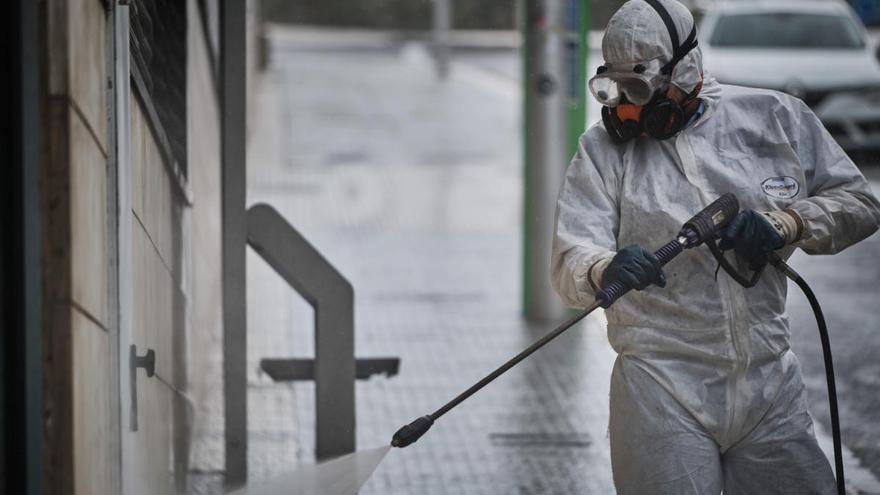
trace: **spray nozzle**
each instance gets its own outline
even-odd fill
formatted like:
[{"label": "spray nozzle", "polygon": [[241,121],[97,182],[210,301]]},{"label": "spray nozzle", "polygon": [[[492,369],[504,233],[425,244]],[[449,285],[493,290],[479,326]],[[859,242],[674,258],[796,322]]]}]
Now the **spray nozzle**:
[{"label": "spray nozzle", "polygon": [[429,415],[418,418],[409,424],[402,427],[394,434],[390,446],[402,448],[407,446],[415,442],[430,429],[435,420]]}]

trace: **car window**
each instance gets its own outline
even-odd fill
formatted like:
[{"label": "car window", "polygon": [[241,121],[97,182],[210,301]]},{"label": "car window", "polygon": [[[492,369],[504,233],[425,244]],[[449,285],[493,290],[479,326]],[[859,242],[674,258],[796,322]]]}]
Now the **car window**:
[{"label": "car window", "polygon": [[859,31],[853,21],[847,17],[832,14],[790,13],[772,12],[774,13],[728,14],[720,17],[709,41],[709,45],[721,47],[798,48],[858,49],[864,47],[864,42]]}]

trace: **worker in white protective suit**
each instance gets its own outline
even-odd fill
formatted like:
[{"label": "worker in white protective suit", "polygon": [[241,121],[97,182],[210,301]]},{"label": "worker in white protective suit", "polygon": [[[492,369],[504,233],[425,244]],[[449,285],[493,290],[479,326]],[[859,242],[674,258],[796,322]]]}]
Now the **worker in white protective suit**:
[{"label": "worker in white protective suit", "polygon": [[662,269],[650,251],[674,237],[684,222],[723,193],[734,192],[743,210],[722,233],[721,247],[734,250],[740,270],[761,263],[772,250],[786,258],[798,247],[811,254],[834,254],[874,233],[880,223],[880,205],[861,174],[803,101],[776,91],[721,85],[704,72],[691,13],[675,0],[630,0],[609,21],[602,45],[605,63],[590,81],[590,90],[603,106],[603,120],[583,133],[559,196],[551,269],[554,288],[569,307],[585,307],[594,302],[597,290],[612,280],[622,280],[635,290],[606,311],[609,341],[618,354],[611,378],[609,431],[614,482],[619,494],[707,494],[836,493],[833,473],[814,436],[798,359],[790,350],[785,278],[775,270],[766,270],[755,287],[746,290],[722,271],[715,279],[716,263],[708,249],[689,250]]}]

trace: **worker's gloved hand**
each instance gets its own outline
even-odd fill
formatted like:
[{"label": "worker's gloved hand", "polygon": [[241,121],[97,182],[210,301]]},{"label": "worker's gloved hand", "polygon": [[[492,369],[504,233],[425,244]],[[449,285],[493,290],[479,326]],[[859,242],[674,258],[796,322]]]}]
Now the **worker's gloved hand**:
[{"label": "worker's gloved hand", "polygon": [[630,245],[621,250],[615,255],[602,274],[602,286],[605,287],[618,280],[631,289],[642,290],[652,284],[665,287],[666,279],[659,261],[652,253],[637,245]]},{"label": "worker's gloved hand", "polygon": [[742,210],[721,233],[719,246],[721,250],[735,249],[736,254],[748,261],[751,269],[755,271],[767,262],[768,256],[771,252],[784,246],[786,240],[761,213],[753,210]]}]

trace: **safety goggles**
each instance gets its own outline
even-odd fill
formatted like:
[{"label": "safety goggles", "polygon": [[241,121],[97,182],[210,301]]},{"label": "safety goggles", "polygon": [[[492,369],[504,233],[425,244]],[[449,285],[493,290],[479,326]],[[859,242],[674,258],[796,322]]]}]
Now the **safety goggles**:
[{"label": "safety goggles", "polygon": [[653,59],[648,61],[631,64],[605,64],[599,67],[596,75],[589,80],[589,86],[591,93],[603,106],[616,107],[624,95],[628,103],[638,105],[645,105],[651,100],[657,90],[663,89],[670,80],[669,76],[660,72],[664,64],[658,59]]}]

